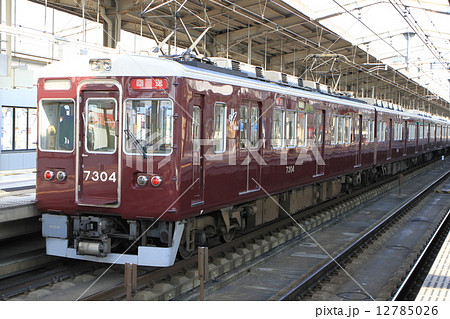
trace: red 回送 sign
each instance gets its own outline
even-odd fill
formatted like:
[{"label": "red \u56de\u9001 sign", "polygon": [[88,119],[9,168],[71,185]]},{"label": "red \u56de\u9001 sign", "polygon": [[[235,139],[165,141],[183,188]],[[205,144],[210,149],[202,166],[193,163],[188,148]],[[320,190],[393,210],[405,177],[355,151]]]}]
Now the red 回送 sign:
[{"label": "red \u56de\u9001 sign", "polygon": [[163,78],[138,78],[136,79],[132,79],[130,83],[131,88],[136,90],[145,89],[150,89],[159,90],[166,89],[168,85],[168,83],[167,79]]}]

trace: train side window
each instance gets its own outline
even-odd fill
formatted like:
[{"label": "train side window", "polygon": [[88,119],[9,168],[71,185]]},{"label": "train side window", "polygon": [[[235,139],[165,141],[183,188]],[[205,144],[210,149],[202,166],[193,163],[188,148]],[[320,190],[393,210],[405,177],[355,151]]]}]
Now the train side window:
[{"label": "train side window", "polygon": [[301,147],[306,145],[306,141],[307,123],[307,113],[303,112],[298,112],[297,131],[297,146]]},{"label": "train side window", "polygon": [[214,109],[214,131],[213,135],[214,143],[214,152],[218,153],[225,152],[226,148],[226,105],[225,103],[216,103]]},{"label": "train side window", "polygon": [[192,128],[193,152],[194,151],[199,151],[200,149],[200,123],[201,119],[200,118],[200,107],[194,105],[193,109]]},{"label": "train side window", "polygon": [[368,142],[374,142],[374,120],[368,119],[365,122],[365,124],[363,130],[363,136],[365,141]]},{"label": "train side window", "polygon": [[74,147],[74,100],[41,100],[40,106],[39,147],[41,150],[62,151],[73,151]]},{"label": "train side window", "polygon": [[286,137],[286,147],[291,148],[296,146],[296,112],[289,109],[286,113],[286,127],[285,125],[286,133],[285,131]]},{"label": "train side window", "polygon": [[259,136],[259,117],[260,119],[259,112],[259,108],[257,107],[251,107],[250,122],[250,143],[252,148],[256,148],[258,146]]},{"label": "train side window", "polygon": [[344,134],[345,118],[341,116],[338,116],[337,119],[337,128],[338,126],[337,135],[337,142],[338,144],[342,144],[344,141]]},{"label": "train side window", "polygon": [[285,132],[284,125],[285,121],[284,120],[285,114],[284,110],[278,109],[274,109],[273,112],[272,134],[272,139],[271,143],[273,148],[280,148],[284,146],[284,136]]}]

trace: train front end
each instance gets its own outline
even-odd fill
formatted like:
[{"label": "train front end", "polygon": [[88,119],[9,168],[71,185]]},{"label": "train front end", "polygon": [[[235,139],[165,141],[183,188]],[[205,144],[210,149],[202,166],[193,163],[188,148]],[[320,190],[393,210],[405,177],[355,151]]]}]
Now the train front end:
[{"label": "train front end", "polygon": [[177,196],[177,155],[174,151],[174,109],[175,91],[173,83],[177,73],[177,63],[149,57],[112,56],[103,58],[82,57],[70,64],[55,64],[48,68],[47,75],[39,79],[38,87],[39,119],[39,136],[37,156],[37,180],[36,193],[38,209],[43,212],[42,221],[42,232],[46,240],[47,254],[91,261],[123,264],[128,263],[150,266],[168,266],[174,263],[184,225],[178,221],[177,206],[174,200]]}]

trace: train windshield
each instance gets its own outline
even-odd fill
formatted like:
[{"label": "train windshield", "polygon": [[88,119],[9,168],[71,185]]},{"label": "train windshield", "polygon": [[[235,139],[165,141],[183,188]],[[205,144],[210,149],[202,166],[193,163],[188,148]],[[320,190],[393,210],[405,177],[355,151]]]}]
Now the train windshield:
[{"label": "train windshield", "polygon": [[74,104],[73,100],[42,100],[40,107],[40,121],[39,146],[41,150],[62,151],[73,151],[74,147]]},{"label": "train windshield", "polygon": [[172,102],[169,100],[127,100],[125,104],[126,109],[124,130],[128,134],[125,134],[125,152],[133,154],[142,154],[142,153],[154,155],[167,155],[172,152],[173,140],[172,126],[173,112]]}]

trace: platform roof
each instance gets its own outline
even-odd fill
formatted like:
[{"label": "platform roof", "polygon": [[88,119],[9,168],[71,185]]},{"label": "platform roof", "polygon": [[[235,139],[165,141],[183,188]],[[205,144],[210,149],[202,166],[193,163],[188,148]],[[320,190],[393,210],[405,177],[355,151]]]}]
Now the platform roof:
[{"label": "platform roof", "polygon": [[[38,3],[103,23],[105,32],[104,44],[113,47],[119,39],[120,29],[155,39],[159,42],[166,40],[169,45],[187,48],[199,38],[198,44],[192,50],[206,56],[221,56],[279,71],[327,84],[341,91],[353,91],[359,97],[373,97],[390,101],[411,108],[424,110],[450,117],[448,90],[444,93],[432,85],[425,86],[419,77],[411,78],[411,74],[395,64],[395,57],[405,58],[405,52],[393,47],[391,53],[375,45],[381,39],[388,39],[392,34],[371,33],[366,30],[359,37],[349,33],[338,21],[349,21],[351,25],[364,29],[360,12],[375,6],[375,1],[317,1],[318,6],[326,3],[325,7],[313,7],[309,1],[291,0],[156,0],[86,0],[83,9],[81,0],[31,0]],[[438,47],[436,51],[441,60],[437,56],[435,61],[448,74],[448,47]],[[400,10],[411,10],[411,3],[421,6],[422,2],[390,0],[382,2]],[[448,40],[449,34],[442,30],[439,36]],[[398,33],[417,32],[399,28]],[[441,7],[444,15],[449,12],[448,7]],[[436,12],[426,11],[430,16]],[[173,53],[166,49],[164,54]],[[387,18],[380,15],[379,19]]]}]

